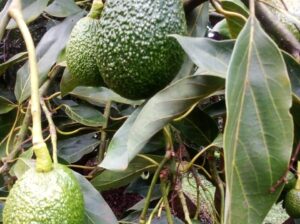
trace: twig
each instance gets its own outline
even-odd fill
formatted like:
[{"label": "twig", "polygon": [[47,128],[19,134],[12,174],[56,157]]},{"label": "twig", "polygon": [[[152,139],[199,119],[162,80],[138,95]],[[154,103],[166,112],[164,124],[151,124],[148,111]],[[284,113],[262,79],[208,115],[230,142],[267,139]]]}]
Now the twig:
[{"label": "twig", "polygon": [[221,202],[220,215],[220,223],[223,223],[224,219],[224,209],[225,205],[224,201],[225,197],[224,188],[224,184],[221,178],[220,178],[216,164],[216,161],[214,155],[214,151],[211,151],[209,157],[210,155],[209,164],[211,168],[211,171],[213,179],[215,182],[219,190],[221,195],[220,198]]},{"label": "twig", "polygon": [[110,116],[111,107],[112,103],[111,101],[108,101],[105,107],[103,117],[104,115],[105,121],[103,125],[102,124],[101,133],[101,139],[99,150],[98,159],[97,157],[97,161],[100,165],[101,162],[104,158],[106,150],[107,143],[106,139],[107,135],[105,128],[106,129],[108,125],[108,121]]},{"label": "twig", "polygon": [[40,100],[40,103],[44,113],[46,116],[48,122],[50,135],[51,136],[52,152],[52,158],[54,163],[56,164],[58,163],[57,156],[57,138],[56,127],[53,121],[52,116],[46,105],[42,97]]},{"label": "twig", "polygon": [[289,167],[285,172],[283,176],[270,188],[270,192],[273,193],[275,192],[278,187],[282,184],[286,182],[286,177],[289,171],[293,166],[294,162],[297,160],[299,152],[300,152],[300,140],[299,142],[290,161]]},{"label": "twig", "polygon": [[33,149],[36,156],[36,170],[46,172],[52,170],[52,163],[50,155],[42,135],[41,118],[40,98],[39,89],[39,83],[38,68],[37,63],[34,43],[32,37],[23,17],[21,7],[21,0],[13,0],[9,8],[9,14],[16,22],[25,42],[28,53],[29,65],[30,70],[31,92],[31,111],[33,123],[32,141],[33,145]]},{"label": "twig", "polygon": [[[266,31],[270,34],[278,41],[282,48],[283,48],[295,57],[298,62],[300,62],[300,43],[294,35],[281,23],[278,20],[262,2],[256,1],[255,4],[255,13],[257,17]],[[249,3],[249,0],[242,0],[242,2],[246,4],[248,7]]]},{"label": "twig", "polygon": [[247,20],[247,18],[242,15],[241,14],[230,11],[224,9],[220,3],[216,0],[211,0],[211,2],[213,6],[216,10],[216,11],[220,13],[226,17],[235,17],[240,19],[244,21],[245,23]]},{"label": "twig", "polygon": [[146,223],[147,224],[151,224],[152,220],[154,216],[157,212],[159,210],[160,206],[163,202],[163,198],[160,198],[160,199],[152,211]]},{"label": "twig", "polygon": [[172,154],[170,150],[167,150],[165,155],[163,159],[160,163],[158,167],[155,172],[153,177],[148,191],[147,194],[145,201],[144,207],[141,214],[139,223],[142,224],[144,224],[146,220],[146,216],[147,212],[148,209],[150,204],[151,198],[154,188],[159,176],[160,172],[169,159],[171,158]]},{"label": "twig", "polygon": [[180,180],[178,184],[179,185],[177,190],[178,194],[178,196],[180,200],[184,214],[185,220],[187,223],[188,224],[192,224],[192,220],[191,222],[189,211],[187,205],[186,199],[182,189],[182,184]]},{"label": "twig", "polygon": [[166,212],[167,220],[168,224],[172,224],[174,223],[173,220],[171,211],[168,199],[169,189],[169,187],[167,185],[167,181],[163,179],[161,179],[161,183],[160,186],[162,194],[163,201]]}]

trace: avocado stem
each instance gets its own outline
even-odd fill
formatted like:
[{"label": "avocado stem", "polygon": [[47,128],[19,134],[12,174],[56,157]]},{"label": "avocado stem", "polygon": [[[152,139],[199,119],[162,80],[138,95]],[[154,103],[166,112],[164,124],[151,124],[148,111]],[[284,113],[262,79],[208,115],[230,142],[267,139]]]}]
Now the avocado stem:
[{"label": "avocado stem", "polygon": [[16,22],[21,32],[25,42],[28,53],[29,66],[30,70],[31,86],[31,110],[33,126],[32,131],[32,137],[33,149],[37,157],[36,162],[36,167],[37,171],[44,172],[50,171],[52,168],[52,161],[46,145],[43,138],[42,134],[41,119],[40,96],[39,91],[39,80],[35,49],[33,40],[29,30],[24,20],[21,9],[21,0],[13,0],[13,1],[9,9],[9,14]]},{"label": "avocado stem", "polygon": [[295,187],[296,190],[300,190],[300,161],[297,161],[297,179]]},{"label": "avocado stem", "polygon": [[102,0],[93,0],[92,6],[90,11],[88,15],[87,16],[93,19],[100,19],[100,18],[104,4],[103,4]]}]

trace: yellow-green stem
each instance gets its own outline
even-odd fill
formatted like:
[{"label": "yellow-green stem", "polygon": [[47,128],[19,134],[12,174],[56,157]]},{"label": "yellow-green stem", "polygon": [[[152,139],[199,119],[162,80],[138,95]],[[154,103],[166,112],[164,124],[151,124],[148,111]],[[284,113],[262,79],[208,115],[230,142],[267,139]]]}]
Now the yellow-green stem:
[{"label": "yellow-green stem", "polygon": [[33,135],[32,140],[33,144],[33,148],[37,158],[36,167],[37,171],[42,172],[46,172],[52,170],[52,163],[51,158],[46,145],[42,136],[41,119],[40,97],[39,90],[39,83],[38,70],[36,58],[35,48],[33,40],[29,30],[24,20],[21,9],[21,0],[13,0],[11,5],[9,11],[10,16],[15,20],[21,32],[25,42],[28,53],[29,63],[31,82],[31,111],[33,123],[33,129],[32,133]]},{"label": "yellow-green stem", "polygon": [[102,10],[104,5],[102,1],[103,0],[93,0],[92,6],[90,11],[88,15],[88,17],[92,18],[93,19],[99,19],[101,15]]},{"label": "yellow-green stem", "polygon": [[297,161],[297,179],[295,187],[296,190],[300,190],[300,161]]}]

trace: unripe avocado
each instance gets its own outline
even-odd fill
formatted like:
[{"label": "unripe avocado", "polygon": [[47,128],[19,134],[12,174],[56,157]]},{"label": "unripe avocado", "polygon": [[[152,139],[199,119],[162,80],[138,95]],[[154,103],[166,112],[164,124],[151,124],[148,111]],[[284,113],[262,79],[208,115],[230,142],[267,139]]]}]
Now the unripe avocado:
[{"label": "unripe avocado", "polygon": [[15,184],[11,190],[5,204],[3,214],[3,223],[6,224],[82,224],[84,221],[84,205],[83,196],[81,192],[80,186],[71,170],[63,165],[55,164],[53,169],[48,172],[37,172],[35,168],[28,170]]},{"label": "unripe avocado", "polygon": [[170,34],[186,34],[187,30],[182,0],[107,0],[101,15],[100,22],[101,29],[99,33],[97,63],[104,81],[111,89],[123,96],[130,99],[140,99],[149,97],[164,87],[172,80],[179,70],[183,61],[184,55],[183,51],[174,38],[167,36]]},{"label": "unripe avocado", "polygon": [[97,34],[100,29],[100,25],[99,20],[88,16],[79,20],[74,27],[71,33],[66,49],[66,59],[68,68],[72,77],[82,85],[95,86],[100,86],[104,84],[98,68],[96,64],[95,56],[97,53]]},{"label": "unripe avocado", "polygon": [[300,27],[297,28],[291,19],[287,17],[287,15],[281,11],[288,11],[289,14],[293,16],[297,19],[300,20],[300,1],[298,0],[267,0],[266,2],[270,4],[271,5],[267,5],[274,14],[279,20],[281,22],[293,33],[296,38],[300,41],[300,33],[299,31]]},{"label": "unripe avocado", "polygon": [[300,218],[300,190],[294,189],[292,189],[286,194],[284,202],[286,211],[292,218]]}]

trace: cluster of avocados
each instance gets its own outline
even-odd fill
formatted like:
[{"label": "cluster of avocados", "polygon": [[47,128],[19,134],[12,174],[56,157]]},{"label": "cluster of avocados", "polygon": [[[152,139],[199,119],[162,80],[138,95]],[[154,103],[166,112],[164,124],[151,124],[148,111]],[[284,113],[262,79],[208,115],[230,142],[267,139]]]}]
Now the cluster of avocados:
[{"label": "cluster of avocados", "polygon": [[184,52],[174,38],[168,36],[171,34],[179,34],[183,35],[187,33],[187,29],[182,0],[107,0],[104,6],[100,16],[95,18],[91,13],[86,17],[81,19],[75,26],[71,34],[66,50],[67,65],[72,76],[82,84],[91,85],[97,85],[103,83],[116,92],[124,97],[131,99],[142,99],[150,97],[159,90],[166,86],[175,76],[179,70],[184,59]]}]

